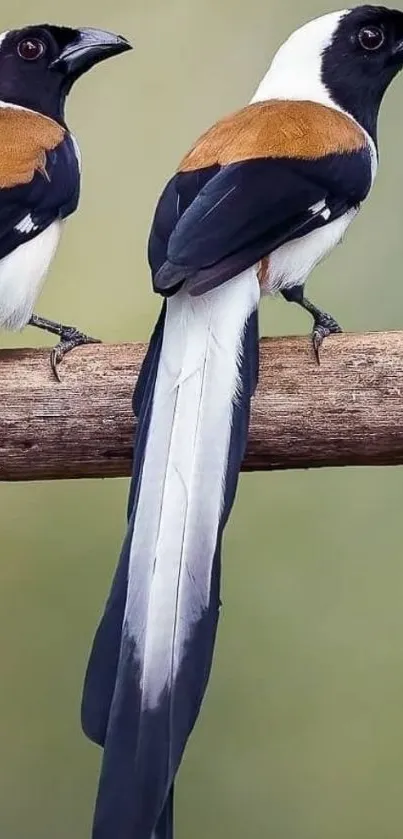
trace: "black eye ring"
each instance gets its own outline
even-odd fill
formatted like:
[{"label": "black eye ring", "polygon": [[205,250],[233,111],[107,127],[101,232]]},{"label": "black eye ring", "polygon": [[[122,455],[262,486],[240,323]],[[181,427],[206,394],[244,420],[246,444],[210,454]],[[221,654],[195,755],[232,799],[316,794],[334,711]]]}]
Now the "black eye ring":
[{"label": "black eye ring", "polygon": [[25,61],[34,61],[40,58],[45,52],[46,48],[44,43],[39,38],[25,38],[18,43],[17,48],[18,55]]},{"label": "black eye ring", "polygon": [[360,45],[367,51],[374,51],[379,49],[383,44],[385,40],[384,32],[379,27],[371,26],[365,26],[360,31],[358,37]]}]

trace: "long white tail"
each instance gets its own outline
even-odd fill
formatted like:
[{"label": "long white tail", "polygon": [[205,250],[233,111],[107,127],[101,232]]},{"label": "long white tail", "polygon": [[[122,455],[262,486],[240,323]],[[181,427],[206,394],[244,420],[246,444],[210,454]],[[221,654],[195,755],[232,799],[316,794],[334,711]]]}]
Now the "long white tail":
[{"label": "long white tail", "polygon": [[[167,301],[162,334],[153,339],[158,351],[147,362],[147,374],[142,384],[140,425],[136,454],[136,485],[132,494],[133,513],[122,556],[127,572],[119,572],[97,636],[87,675],[83,704],[84,729],[105,747],[93,839],[110,839],[111,831],[121,839],[166,839],[170,833],[157,831],[186,742],[196,720],[210,672],[219,607],[220,547],[222,530],[231,507],[246,442],[250,398],[255,385],[257,342],[257,308],[260,292],[255,270],[250,270],[200,297],[192,297],[183,289]],[[106,705],[93,700],[103,687],[109,699]],[[122,612],[123,589],[126,582],[124,616]],[[120,650],[115,649],[118,635]]]}]

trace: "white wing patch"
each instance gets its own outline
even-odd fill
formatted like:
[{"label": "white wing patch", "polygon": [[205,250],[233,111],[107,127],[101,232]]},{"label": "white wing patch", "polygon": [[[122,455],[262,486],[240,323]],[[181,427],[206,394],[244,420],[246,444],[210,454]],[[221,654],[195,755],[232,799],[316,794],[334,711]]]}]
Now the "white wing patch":
[{"label": "white wing patch", "polygon": [[31,214],[27,214],[15,227],[15,230],[23,234],[28,234],[38,229],[38,225],[35,224],[32,218]]},{"label": "white wing patch", "polygon": [[309,207],[309,211],[311,212],[313,216],[320,215],[326,222],[330,218],[331,214],[330,210],[327,206],[325,198],[324,199]]},{"label": "white wing patch", "polygon": [[323,199],[322,200],[309,207],[310,212],[314,215],[315,215],[323,210],[326,206],[326,201],[327,200]]}]

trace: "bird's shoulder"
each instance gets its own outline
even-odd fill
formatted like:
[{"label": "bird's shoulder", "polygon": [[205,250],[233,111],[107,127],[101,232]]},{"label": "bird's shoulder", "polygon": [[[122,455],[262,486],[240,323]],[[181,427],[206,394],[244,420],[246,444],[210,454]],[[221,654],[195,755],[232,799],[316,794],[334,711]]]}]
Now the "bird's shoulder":
[{"label": "bird's shoulder", "polygon": [[269,100],[251,104],[217,122],[195,142],[178,167],[178,172],[189,172],[216,165],[223,166],[250,160],[284,158],[302,160],[317,160],[330,155],[342,155],[358,152],[368,146],[368,137],[358,123],[343,112],[322,104],[308,101]]},{"label": "bird's shoulder", "polygon": [[38,113],[20,108],[0,107],[0,259],[20,245],[37,236],[58,218],[64,218],[74,211],[78,204],[80,188],[80,171],[74,141],[67,128],[53,120]]},{"label": "bird's shoulder", "polygon": [[[317,103],[272,100],[262,103],[254,103],[217,123],[202,136],[183,159],[177,171],[166,187],[157,206],[150,234],[148,250],[154,288],[165,292],[208,264],[227,263],[227,255],[238,253],[237,272],[296,236],[301,236],[337,219],[352,208],[357,209],[372,186],[372,150],[368,136],[358,123],[343,112]],[[235,269],[232,257],[228,271]]]},{"label": "bird's shoulder", "polygon": [[39,113],[22,108],[10,107],[0,107],[0,188],[10,188],[23,185],[31,182],[38,171],[46,177],[46,171],[47,153],[54,150],[63,143],[66,135],[66,129],[56,121]]}]

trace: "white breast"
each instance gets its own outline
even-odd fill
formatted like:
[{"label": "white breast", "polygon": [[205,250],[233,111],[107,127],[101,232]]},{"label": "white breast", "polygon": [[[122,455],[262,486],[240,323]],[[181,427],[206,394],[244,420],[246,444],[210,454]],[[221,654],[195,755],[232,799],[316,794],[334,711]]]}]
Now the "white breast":
[{"label": "white breast", "polygon": [[0,261],[0,327],[17,330],[25,326],[32,315],[35,302],[40,291],[59,242],[63,223],[59,220],[54,222],[43,232],[33,239],[22,244]]},{"label": "white breast", "polygon": [[314,267],[339,243],[349,224],[357,213],[357,209],[351,209],[340,218],[300,238],[292,240],[279,248],[270,255],[268,271],[265,279],[262,284],[262,294],[274,293],[295,285],[303,284]]}]

